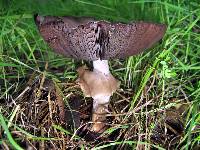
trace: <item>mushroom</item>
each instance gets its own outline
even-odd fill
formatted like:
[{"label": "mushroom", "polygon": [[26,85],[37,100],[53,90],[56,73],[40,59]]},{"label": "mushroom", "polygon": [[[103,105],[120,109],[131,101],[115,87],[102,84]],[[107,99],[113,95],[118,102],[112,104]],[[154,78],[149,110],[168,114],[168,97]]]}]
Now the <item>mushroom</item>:
[{"label": "mushroom", "polygon": [[73,17],[69,16],[65,17],[59,17],[47,16],[43,17],[35,14],[35,21],[38,28],[41,34],[44,39],[55,52],[74,59],[83,60],[93,61],[93,71],[91,71],[85,66],[80,67],[77,71],[79,76],[78,80],[77,80],[85,96],[92,97],[93,99],[93,109],[92,120],[94,123],[91,129],[92,131],[100,133],[104,131],[106,126],[106,116],[108,109],[108,105],[110,100],[110,96],[119,88],[120,82],[112,76],[109,70],[108,60],[113,59],[125,58],[130,56],[135,55],[150,47],[162,38],[166,30],[166,25],[162,24],[151,23],[143,22],[137,22],[128,24],[118,23],[112,23],[105,21],[97,21],[92,18],[80,17]]}]

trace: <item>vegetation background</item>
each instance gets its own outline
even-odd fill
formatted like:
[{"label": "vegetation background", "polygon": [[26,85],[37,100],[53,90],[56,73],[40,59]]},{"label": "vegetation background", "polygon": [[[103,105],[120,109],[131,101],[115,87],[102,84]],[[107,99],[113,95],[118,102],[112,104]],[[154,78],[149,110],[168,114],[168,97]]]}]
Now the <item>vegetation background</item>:
[{"label": "vegetation background", "polygon": [[[24,128],[20,124],[17,120],[20,111],[19,106],[14,100],[20,94],[19,89],[25,84],[32,73],[35,72],[38,76],[46,72],[49,79],[53,79],[62,82],[73,82],[77,77],[76,71],[77,65],[77,61],[57,55],[48,47],[39,34],[33,19],[33,14],[37,13],[43,15],[66,16],[91,16],[100,19],[127,23],[131,21],[142,20],[153,22],[158,22],[167,24],[168,28],[166,34],[161,42],[152,48],[137,56],[131,57],[125,60],[114,60],[110,62],[111,70],[114,76],[121,81],[121,91],[131,90],[132,94],[129,98],[128,108],[136,108],[142,100],[150,101],[154,98],[153,102],[157,104],[151,109],[145,108],[141,109],[135,115],[137,122],[128,120],[126,125],[122,124],[119,128],[120,123],[109,130],[108,135],[118,128],[124,138],[121,138],[99,144],[83,143],[78,146],[84,149],[88,149],[92,147],[95,149],[101,149],[107,147],[121,149],[125,143],[129,145],[128,149],[135,149],[142,145],[145,150],[153,146],[159,149],[168,148],[160,142],[154,143],[149,142],[150,136],[154,131],[158,121],[152,122],[149,127],[143,128],[143,124],[149,120],[146,114],[152,112],[158,114],[162,110],[166,110],[172,107],[181,107],[188,112],[182,116],[184,126],[184,130],[180,136],[180,140],[175,144],[174,148],[181,149],[191,149],[198,148],[200,141],[200,39],[200,0],[140,0],[136,1],[132,0],[37,0],[1,0],[0,11],[0,132],[0,144],[7,148],[12,146],[16,149],[22,149],[21,140],[27,139],[31,144],[35,141],[52,141],[55,137],[41,136],[35,135]],[[44,69],[47,61],[49,66],[62,70],[56,73]],[[137,124],[137,133],[131,130],[131,122]],[[121,117],[122,120],[128,118],[127,115]],[[128,114],[133,110],[129,109],[125,112]],[[58,131],[67,134],[62,129]],[[129,131],[132,135],[126,136]],[[134,134],[138,137],[133,138]],[[147,138],[140,138],[143,136]]]}]

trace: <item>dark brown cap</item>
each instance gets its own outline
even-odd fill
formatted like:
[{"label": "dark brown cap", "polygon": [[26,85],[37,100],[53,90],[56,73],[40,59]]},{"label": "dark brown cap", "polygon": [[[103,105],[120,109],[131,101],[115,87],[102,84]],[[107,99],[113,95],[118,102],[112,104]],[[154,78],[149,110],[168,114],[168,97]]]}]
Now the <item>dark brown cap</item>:
[{"label": "dark brown cap", "polygon": [[164,36],[166,29],[166,25],[162,24],[151,23],[143,22],[137,22],[128,24],[116,23],[112,23],[105,21],[95,21],[95,19],[82,17],[57,17],[49,16],[41,17],[43,16],[34,15],[35,21],[43,38],[55,52],[71,58],[87,60],[96,60],[100,59],[103,60],[107,60],[117,58],[125,58],[129,56],[135,55],[150,47],[158,41]]}]

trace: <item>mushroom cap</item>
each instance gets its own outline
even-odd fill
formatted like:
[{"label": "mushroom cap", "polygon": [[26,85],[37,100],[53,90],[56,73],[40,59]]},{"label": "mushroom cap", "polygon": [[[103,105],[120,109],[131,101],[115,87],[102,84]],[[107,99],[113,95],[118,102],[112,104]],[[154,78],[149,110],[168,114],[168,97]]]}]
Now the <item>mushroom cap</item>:
[{"label": "mushroom cap", "polygon": [[150,47],[164,36],[166,29],[166,25],[162,24],[151,23],[143,22],[135,22],[127,24],[119,23],[112,23],[105,21],[96,21],[92,18],[80,17],[73,17],[69,16],[65,17],[59,17],[47,16],[43,17],[41,16],[35,15],[35,21],[43,38],[55,52],[74,59],[92,60],[92,61],[100,59],[102,60],[106,60],[118,58],[125,58],[129,56],[135,55]]}]

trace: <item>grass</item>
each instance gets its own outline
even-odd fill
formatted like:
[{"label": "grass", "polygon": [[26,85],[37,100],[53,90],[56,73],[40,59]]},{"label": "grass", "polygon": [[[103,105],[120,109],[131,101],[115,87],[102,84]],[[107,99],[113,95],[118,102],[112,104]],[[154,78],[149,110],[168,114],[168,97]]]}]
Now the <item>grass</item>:
[{"label": "grass", "polygon": [[[39,142],[40,146],[46,142],[52,143],[54,141],[64,142],[63,136],[67,136],[70,144],[83,149],[101,149],[105,148],[114,149],[148,149],[152,147],[159,149],[167,149],[167,146],[161,142],[154,143],[151,139],[151,134],[156,134],[159,140],[163,138],[156,129],[159,123],[163,122],[162,118],[169,117],[162,114],[162,111],[185,109],[184,115],[180,115],[184,125],[184,132],[179,135],[181,138],[173,146],[174,149],[190,149],[197,148],[200,142],[200,110],[199,112],[200,92],[200,4],[197,0],[186,1],[188,0],[176,1],[169,0],[161,1],[154,1],[142,0],[138,1],[128,0],[103,0],[99,1],[91,0],[73,0],[65,1],[61,0],[41,1],[36,2],[30,1],[14,1],[2,1],[0,16],[0,102],[0,143],[3,148],[9,148],[21,149],[27,143]],[[95,143],[93,142],[87,142],[82,138],[74,138],[74,134],[64,129],[54,125],[51,127],[59,136],[51,137],[46,134],[33,134],[37,131],[28,129],[26,122],[21,122],[20,118],[25,108],[16,98],[21,92],[29,80],[32,73],[35,72],[36,76],[42,76],[45,71],[46,78],[51,79],[58,83],[73,83],[77,77],[76,70],[77,66],[84,63],[60,56],[54,54],[42,39],[37,30],[33,20],[33,13],[45,15],[55,15],[90,16],[100,19],[112,21],[129,22],[133,20],[142,20],[154,22],[161,22],[167,24],[168,28],[165,36],[161,42],[152,48],[137,56],[131,57],[126,60],[114,60],[110,62],[111,70],[114,76],[121,81],[121,89],[112,97],[111,106],[116,114],[115,121],[112,122],[112,127],[107,131],[106,136],[113,135],[117,135],[114,140]],[[123,102],[124,106],[116,105],[120,93],[129,102]],[[74,88],[72,92],[82,93]],[[47,61],[49,68],[44,68]],[[71,94],[62,90],[65,95]]]}]

